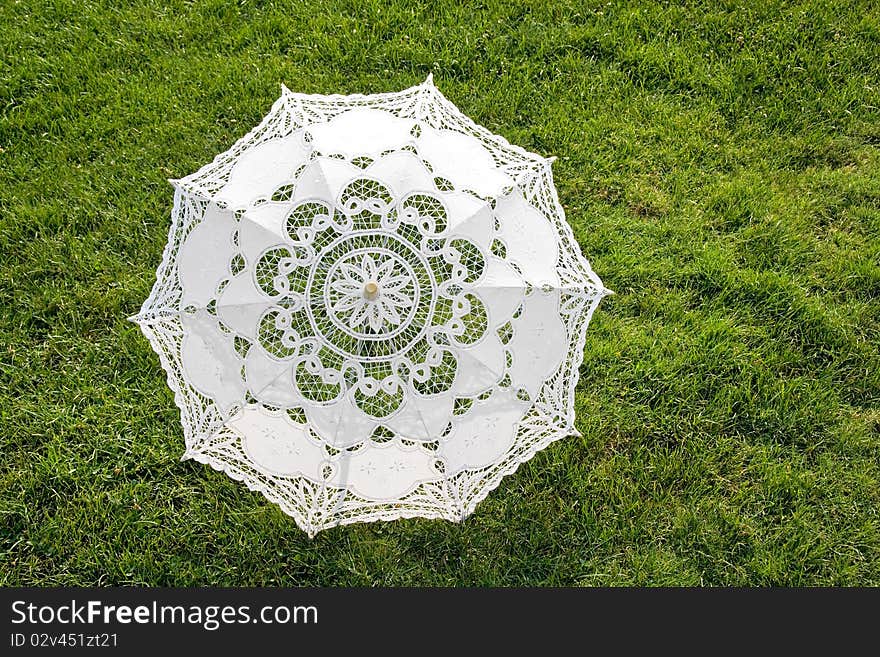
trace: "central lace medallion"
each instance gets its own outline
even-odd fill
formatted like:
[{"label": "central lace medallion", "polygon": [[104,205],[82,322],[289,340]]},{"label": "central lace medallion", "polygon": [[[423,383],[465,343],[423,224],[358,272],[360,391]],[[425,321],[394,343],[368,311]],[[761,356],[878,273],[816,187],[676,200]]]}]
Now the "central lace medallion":
[{"label": "central lace medallion", "polygon": [[326,343],[343,354],[359,359],[377,359],[401,352],[422,335],[432,312],[433,280],[428,263],[412,246],[395,235],[384,231],[363,231],[334,240],[315,260],[310,277],[307,305],[315,332],[326,339]]}]

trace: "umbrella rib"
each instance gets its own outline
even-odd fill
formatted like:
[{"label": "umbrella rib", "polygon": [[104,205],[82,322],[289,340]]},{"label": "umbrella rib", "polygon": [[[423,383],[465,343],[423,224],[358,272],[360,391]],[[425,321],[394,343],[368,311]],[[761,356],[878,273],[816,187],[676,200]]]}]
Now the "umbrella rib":
[{"label": "umbrella rib", "polygon": [[[463,507],[457,491],[452,487],[450,477],[445,463],[444,462],[443,479],[444,487],[451,497],[456,500],[459,516],[461,517],[463,513]],[[426,438],[430,439],[432,438],[420,407],[416,402],[415,405],[416,411],[425,430]]]},{"label": "umbrella rib", "polygon": [[[282,230],[274,230],[250,216],[251,210],[246,210],[241,216],[239,220],[239,225],[236,229],[240,231],[240,224],[246,221],[251,225],[272,236],[281,240],[279,245],[290,240],[289,235],[283,234],[287,232],[282,226]],[[268,202],[282,206],[287,205],[287,202],[271,201]],[[285,184],[289,183],[281,183]]]},{"label": "umbrella rib", "polygon": [[[343,475],[341,471],[344,466],[346,470],[347,475],[350,458],[339,458],[340,467],[340,492],[332,509],[328,512],[331,516],[336,514],[340,507],[347,493],[347,486],[343,481]],[[318,500],[322,498],[327,488],[327,480],[323,477],[320,492],[313,503],[310,512],[310,521],[314,514],[317,510]],[[342,425],[342,419],[340,415],[337,425],[333,441],[333,446],[336,450],[335,446],[338,441],[339,435]],[[363,341],[358,341],[358,357],[362,357]]]},{"label": "umbrella rib", "polygon": [[[491,212],[491,208],[490,203],[481,199],[482,203],[478,208],[469,214],[463,219],[455,225],[455,227],[450,230],[451,235],[462,234],[462,229],[466,225],[475,221],[482,211],[488,208]],[[491,232],[494,232],[494,223]]]},{"label": "umbrella rib", "polygon": [[[557,285],[549,284],[549,288],[553,291],[569,294],[585,291],[591,289],[598,290],[602,296],[607,296],[615,293],[603,286],[598,286],[590,282],[585,281],[580,285]],[[532,284],[525,283],[521,285],[508,285],[486,284],[475,283],[470,285],[467,289],[472,291],[475,290],[518,290],[525,291],[529,286],[533,287],[540,287]]]},{"label": "umbrella rib", "polygon": [[[127,319],[135,323],[152,323],[154,319],[148,316],[153,315],[164,317],[179,317],[194,314],[178,307],[179,308],[162,308],[155,310],[144,312],[142,311],[134,315],[128,317]],[[276,305],[277,299],[264,302],[252,302],[232,304],[217,304],[214,308],[242,308],[266,305],[267,306]],[[194,306],[195,311],[206,311],[209,309],[204,305]]]}]

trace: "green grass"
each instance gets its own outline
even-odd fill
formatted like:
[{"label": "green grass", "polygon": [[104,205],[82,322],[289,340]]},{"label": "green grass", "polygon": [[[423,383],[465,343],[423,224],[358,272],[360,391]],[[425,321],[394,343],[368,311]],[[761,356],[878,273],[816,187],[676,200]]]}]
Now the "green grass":
[{"label": "green grass", "polygon": [[[0,573],[1,584],[572,585],[772,585],[880,584],[880,13],[873,2],[746,3],[491,2],[470,11],[454,0],[423,2],[139,2],[8,2],[0,8]],[[310,539],[273,505],[221,474],[194,462],[179,463],[184,444],[179,419],[156,356],[127,316],[135,312],[150,290],[167,233],[172,191],[165,178],[187,175],[231,145],[266,113],[283,83],[300,92],[380,92],[420,83],[431,70],[441,91],[476,121],[537,153],[560,156],[554,168],[561,199],[585,253],[616,296],[604,300],[591,325],[577,398],[579,437],[557,442],[511,476],[462,524],[414,520],[336,528]]]}]

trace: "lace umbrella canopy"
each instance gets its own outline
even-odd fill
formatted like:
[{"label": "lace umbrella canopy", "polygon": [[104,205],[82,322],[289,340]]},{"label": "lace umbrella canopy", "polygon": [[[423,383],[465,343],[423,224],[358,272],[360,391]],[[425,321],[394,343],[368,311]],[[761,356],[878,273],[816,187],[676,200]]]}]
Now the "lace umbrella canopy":
[{"label": "lace umbrella canopy", "polygon": [[310,534],[338,524],[415,516],[461,520],[508,474],[554,440],[574,433],[574,391],[589,319],[606,291],[573,238],[552,182],[551,160],[526,152],[472,122],[439,93],[431,79],[398,93],[338,96],[296,94],[286,89],[259,126],[198,172],[176,181],[171,229],[156,283],[138,315],[133,317],[158,354],[181,412],[186,442],[185,455],[222,471],[276,503]]}]

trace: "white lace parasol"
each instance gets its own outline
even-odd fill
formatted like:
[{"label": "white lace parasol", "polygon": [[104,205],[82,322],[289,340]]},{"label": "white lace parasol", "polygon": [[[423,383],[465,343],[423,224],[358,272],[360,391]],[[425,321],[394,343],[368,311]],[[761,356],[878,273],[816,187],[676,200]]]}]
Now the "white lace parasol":
[{"label": "white lace parasol", "polygon": [[588,321],[606,291],[576,244],[554,190],[549,159],[531,154],[473,123],[440,94],[430,79],[400,93],[340,96],[302,95],[285,89],[261,124],[228,151],[194,174],[176,181],[172,225],[157,281],[136,320],[160,358],[181,413],[188,457],[221,470],[281,506],[309,534],[338,524],[405,517],[463,519],[504,477],[551,442],[575,432],[573,399]]}]

